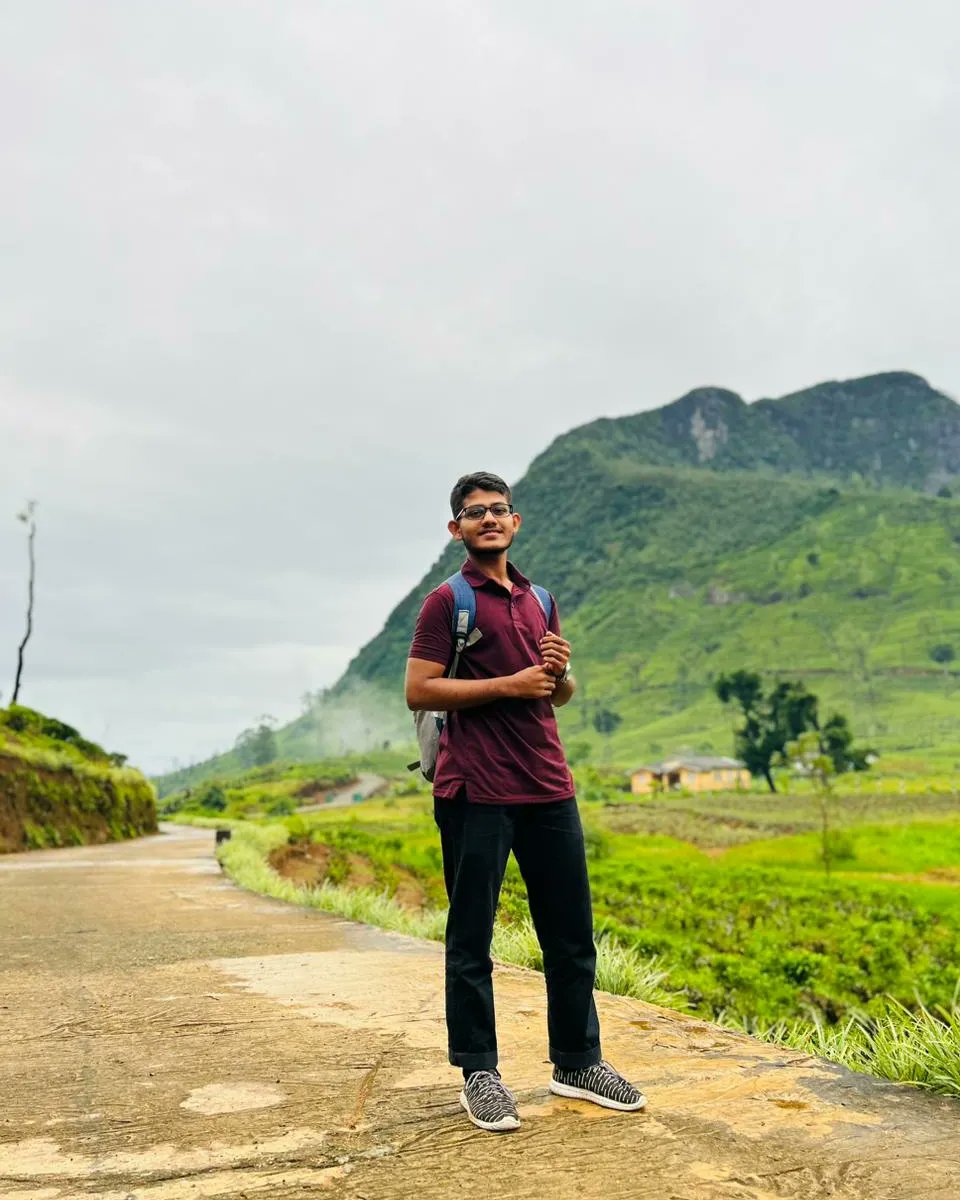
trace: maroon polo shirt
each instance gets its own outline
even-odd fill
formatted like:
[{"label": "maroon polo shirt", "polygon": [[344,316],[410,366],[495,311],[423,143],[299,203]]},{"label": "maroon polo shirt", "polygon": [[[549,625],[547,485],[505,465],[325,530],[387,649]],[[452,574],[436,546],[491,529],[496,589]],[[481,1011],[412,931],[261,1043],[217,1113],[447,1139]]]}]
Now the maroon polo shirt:
[{"label": "maroon polo shirt", "polygon": [[[553,706],[549,699],[505,699],[448,713],[441,736],[433,789],[436,798],[451,799],[465,786],[468,800],[481,803],[523,803],[556,801],[574,796],[574,788],[558,732]],[[476,626],[483,636],[461,654],[457,678],[482,679],[507,676],[543,662],[539,642],[548,628],[545,614],[526,577],[508,562],[512,592],[483,574],[468,559],[460,571],[476,592]],[[425,598],[418,617],[409,657],[450,665],[454,653],[452,589],[444,583]],[[555,601],[549,628],[554,634],[561,632]]]}]

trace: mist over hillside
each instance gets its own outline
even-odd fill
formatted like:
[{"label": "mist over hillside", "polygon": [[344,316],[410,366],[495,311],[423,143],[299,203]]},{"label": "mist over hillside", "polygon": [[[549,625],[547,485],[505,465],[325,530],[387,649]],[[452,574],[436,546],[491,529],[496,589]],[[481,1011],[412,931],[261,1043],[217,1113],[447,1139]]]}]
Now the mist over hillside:
[{"label": "mist over hillside", "polygon": [[[703,386],[664,406],[627,417],[598,419],[561,435],[538,456],[512,490],[524,523],[511,554],[526,574],[555,593],[572,650],[579,693],[559,716],[567,743],[617,761],[638,761],[676,747],[730,752],[729,720],[711,693],[711,680],[719,673],[743,666],[769,675],[803,677],[824,700],[849,712],[857,730],[887,752],[906,751],[960,758],[956,711],[960,673],[949,664],[960,659],[960,406],[913,373],[895,372],[814,386],[787,396],[748,403],[730,390]],[[279,733],[284,751],[303,758],[348,726],[350,749],[404,736],[402,676],[416,614],[424,595],[461,564],[462,550],[451,542],[412,590],[395,605],[382,630],[362,647],[322,703]],[[598,707],[613,708],[623,719],[614,736],[602,737],[592,723]]]},{"label": "mist over hillside", "polygon": [[[782,398],[746,403],[732,391],[702,387],[661,408],[618,419],[600,419],[563,434],[535,459],[513,493],[525,521],[512,555],[525,572],[555,593],[573,649],[579,693],[561,715],[562,731],[617,759],[641,758],[679,745],[730,751],[728,721],[709,690],[717,673],[743,666],[773,675],[805,676],[826,701],[850,710],[859,729],[888,749],[960,752],[960,736],[951,715],[958,675],[930,657],[935,647],[954,646],[960,659],[960,498],[960,406],[915,374],[898,372],[818,385]],[[459,565],[463,552],[451,543],[350,664],[340,687],[362,680],[398,692],[415,616],[423,595]],[[595,733],[591,713],[601,704],[618,710],[624,721],[609,741]]]}]

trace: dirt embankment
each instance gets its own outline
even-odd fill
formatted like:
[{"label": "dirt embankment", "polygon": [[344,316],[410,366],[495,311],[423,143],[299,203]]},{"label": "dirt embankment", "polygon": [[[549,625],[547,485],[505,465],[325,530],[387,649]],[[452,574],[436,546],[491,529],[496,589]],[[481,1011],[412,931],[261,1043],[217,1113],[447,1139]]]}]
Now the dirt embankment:
[{"label": "dirt embankment", "polygon": [[55,768],[38,765],[16,755],[0,753],[0,853],[42,848],[107,842],[157,832],[157,821],[154,790],[148,781],[136,771],[129,769],[90,771],[67,766]]},{"label": "dirt embankment", "polygon": [[386,873],[379,873],[370,859],[357,853],[341,851],[323,843],[298,841],[280,847],[271,852],[268,859],[270,867],[284,878],[303,888],[317,888],[326,880],[354,888],[369,887],[388,891],[400,906],[416,911],[423,909],[427,901],[425,890],[415,876],[404,868],[392,865]]}]

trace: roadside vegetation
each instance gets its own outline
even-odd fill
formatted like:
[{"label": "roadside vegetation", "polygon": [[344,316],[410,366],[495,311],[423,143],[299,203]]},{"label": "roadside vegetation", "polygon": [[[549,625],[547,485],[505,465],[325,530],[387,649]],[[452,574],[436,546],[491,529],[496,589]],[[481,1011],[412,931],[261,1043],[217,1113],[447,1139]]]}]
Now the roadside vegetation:
[{"label": "roadside vegetation", "polygon": [[0,853],[117,840],[156,831],[155,789],[139,771],[125,766],[125,755],[109,753],[67,724],[19,704],[0,709]]},{"label": "roadside vegetation", "polygon": [[[761,782],[754,791],[636,797],[624,790],[622,773],[581,766],[576,771],[593,891],[599,953],[598,987],[686,1012],[871,1073],[960,1096],[960,803],[948,777],[885,778],[872,772],[836,778],[831,801],[829,874],[824,866],[821,804],[812,782],[783,780],[787,794],[771,795]],[[348,807],[270,817],[265,810],[280,792],[288,798],[310,780],[342,786],[368,764],[365,759],[341,760],[251,772],[221,786],[224,808],[205,812],[196,795],[168,797],[179,819],[232,824],[233,838],[221,850],[224,867],[237,882],[258,892],[416,936],[441,939],[445,915],[440,853],[427,786],[395,774],[382,795]],[[504,884],[494,950],[501,961],[542,968],[521,880],[512,860]]]}]

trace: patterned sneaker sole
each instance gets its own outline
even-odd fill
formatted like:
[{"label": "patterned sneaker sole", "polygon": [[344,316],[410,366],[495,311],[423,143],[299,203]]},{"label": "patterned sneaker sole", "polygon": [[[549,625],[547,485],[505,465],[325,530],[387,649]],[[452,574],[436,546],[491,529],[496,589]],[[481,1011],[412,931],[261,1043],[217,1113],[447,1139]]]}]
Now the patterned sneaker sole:
[{"label": "patterned sneaker sole", "polygon": [[506,1115],[495,1122],[482,1121],[471,1112],[465,1093],[461,1092],[459,1097],[461,1106],[465,1111],[472,1123],[482,1130],[490,1132],[505,1132],[517,1129],[520,1125],[519,1117]]},{"label": "patterned sneaker sole", "polygon": [[647,1099],[642,1093],[637,1101],[630,1103],[619,1102],[588,1090],[574,1087],[551,1080],[549,1084],[549,1092],[567,1098],[583,1099],[604,1107],[620,1111],[637,1111],[646,1107]]}]

